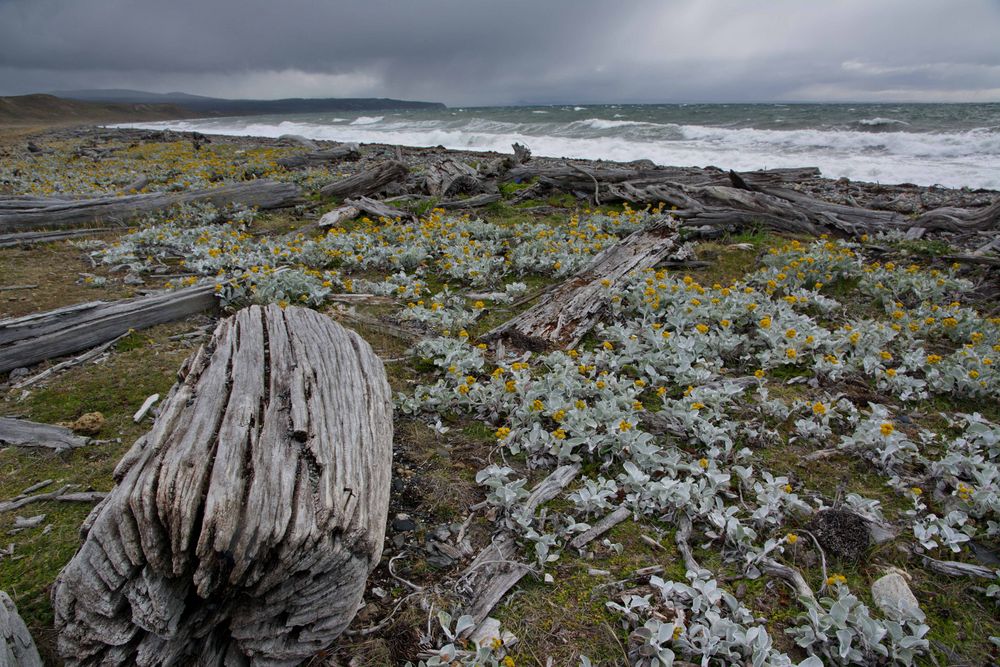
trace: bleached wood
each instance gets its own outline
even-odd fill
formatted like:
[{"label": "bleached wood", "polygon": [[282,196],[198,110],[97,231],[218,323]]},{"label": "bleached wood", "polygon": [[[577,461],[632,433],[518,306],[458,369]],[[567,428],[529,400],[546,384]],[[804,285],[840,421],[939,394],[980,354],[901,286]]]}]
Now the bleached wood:
[{"label": "bleached wood", "polygon": [[33,503],[47,501],[72,502],[93,502],[102,500],[107,494],[100,492],[69,492],[70,487],[66,485],[56,491],[28,496],[20,496],[14,499],[6,501],[0,501],[0,512],[12,511]]},{"label": "bleached wood", "polygon": [[400,180],[406,176],[408,169],[403,163],[396,161],[388,161],[368,170],[365,170],[353,175],[326,185],[319,190],[320,196],[341,198],[372,195],[391,183]]},{"label": "bleached wood", "polygon": [[345,161],[352,161],[360,159],[361,155],[356,144],[344,144],[332,148],[321,150],[315,150],[311,152],[278,159],[275,163],[287,169],[295,169]]},{"label": "bleached wood", "polygon": [[944,561],[925,556],[923,559],[928,568],[938,573],[950,576],[967,576],[986,579],[995,579],[996,575],[995,570],[987,567],[955,561]]},{"label": "bleached wood", "polygon": [[76,435],[69,429],[61,426],[39,423],[26,420],[0,417],[0,446],[38,447],[61,451],[85,446],[90,442],[88,438]]},{"label": "bleached wood", "polygon": [[586,531],[576,536],[570,541],[570,545],[574,548],[579,549],[625,520],[631,515],[631,510],[625,506],[621,506],[608,514]]},{"label": "bleached wood", "polygon": [[[466,595],[467,601],[463,607],[463,613],[471,615],[477,624],[481,623],[504,597],[532,568],[518,557],[516,538],[508,531],[500,531],[490,544],[481,551],[460,576],[456,588],[460,592]],[[581,469],[579,463],[559,467],[537,485],[522,505],[526,514],[533,514],[539,505],[552,499],[578,475]]]},{"label": "bleached wood", "polygon": [[70,665],[150,665],[173,664],[226,665],[295,665],[330,645],[351,621],[359,605],[367,576],[380,559],[387,517],[392,453],[392,413],[390,392],[381,362],[359,336],[309,309],[252,306],[221,322],[209,342],[183,363],[178,382],[163,403],[149,434],[139,439],[114,472],[118,485],[86,521],[84,544],[57,579],[53,596],[60,651]]},{"label": "bleached wood", "polygon": [[486,339],[508,338],[514,345],[533,350],[576,346],[597,321],[607,306],[606,291],[614,292],[632,273],[652,267],[678,249],[676,226],[670,217],[664,216],[646,229],[635,232],[620,242],[600,252],[583,268],[571,277],[544,293],[537,304],[485,334]]},{"label": "bleached wood", "polygon": [[59,228],[85,225],[100,221],[122,223],[134,216],[182,204],[209,203],[219,206],[238,203],[263,209],[283,208],[301,201],[301,191],[297,185],[264,179],[222,185],[217,188],[175,192],[155,192],[113,197],[62,200],[42,199],[35,200],[22,198],[0,202],[0,232],[14,232],[45,228]]},{"label": "bleached wood", "polygon": [[6,592],[0,591],[0,666],[7,667],[43,667],[42,661],[26,625],[19,615],[16,606]]},{"label": "bleached wood", "polygon": [[207,310],[215,310],[219,305],[212,285],[198,285],[148,296],[112,302],[97,301],[12,319],[0,320],[0,372],[6,372],[19,367],[29,366],[38,362],[84,350],[107,342],[134,329],[138,330],[173,321]]}]

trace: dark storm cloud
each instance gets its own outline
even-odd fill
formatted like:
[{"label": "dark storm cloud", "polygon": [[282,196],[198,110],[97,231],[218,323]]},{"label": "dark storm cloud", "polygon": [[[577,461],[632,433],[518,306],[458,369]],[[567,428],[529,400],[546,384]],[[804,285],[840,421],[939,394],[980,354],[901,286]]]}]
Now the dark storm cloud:
[{"label": "dark storm cloud", "polygon": [[238,0],[153,2],[133,0],[0,0],[0,95],[69,88],[128,87],[159,91],[175,90],[234,97],[331,96],[387,96],[442,100],[453,105],[481,103],[817,99],[824,100],[1000,100],[1000,4],[994,0],[842,0],[819,3],[785,0],[752,4],[735,0],[548,0],[508,0],[492,3],[473,0],[347,0],[338,2]]}]

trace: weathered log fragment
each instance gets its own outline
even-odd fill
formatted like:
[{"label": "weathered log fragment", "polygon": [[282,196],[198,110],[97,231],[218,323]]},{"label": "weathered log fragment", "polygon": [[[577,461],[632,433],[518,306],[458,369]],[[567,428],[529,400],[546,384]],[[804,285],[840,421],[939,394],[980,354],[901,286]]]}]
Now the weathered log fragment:
[{"label": "weathered log fragment", "polygon": [[597,321],[606,306],[605,290],[614,291],[631,273],[653,267],[679,249],[676,223],[668,216],[662,216],[646,229],[635,232],[620,242],[602,251],[573,276],[543,293],[537,304],[487,333],[485,339],[507,338],[518,347],[534,350],[576,346]]},{"label": "weathered log fragment", "polygon": [[24,420],[0,417],[0,446],[36,447],[53,449],[59,451],[81,447],[88,445],[89,439],[75,434],[70,429],[60,426],[40,423]]},{"label": "weathered log fragment", "polygon": [[83,545],[55,582],[53,598],[60,651],[69,665],[296,665],[331,644],[351,621],[361,600],[367,576],[381,557],[388,508],[392,449],[391,396],[382,364],[362,338],[311,309],[253,306],[221,322],[209,342],[186,361],[150,432],[138,440],[115,471],[117,486],[85,522]]},{"label": "weathered log fragment", "polygon": [[296,169],[344,161],[354,161],[360,159],[361,154],[356,144],[344,144],[329,149],[317,150],[307,153],[287,157],[276,160],[277,164],[287,169]]},{"label": "weathered log fragment", "polygon": [[214,310],[219,306],[212,285],[200,285],[154,295],[112,302],[95,301],[7,320],[0,320],[0,373],[93,347],[104,343],[133,329],[138,330],[173,321],[207,310]]},{"label": "weathered log fragment", "polygon": [[424,176],[423,189],[429,196],[449,196],[464,193],[470,194],[479,192],[482,188],[477,170],[465,163],[450,159],[428,166]]},{"label": "weathered log fragment", "polygon": [[403,163],[396,161],[388,161],[373,168],[331,183],[321,188],[318,193],[325,197],[335,197],[340,198],[373,195],[391,183],[403,179],[409,170]]},{"label": "weathered log fragment", "polygon": [[406,211],[389,206],[383,202],[366,197],[361,197],[357,199],[350,199],[345,202],[346,205],[356,208],[361,212],[378,219],[383,218],[390,220],[400,219],[407,220],[416,220],[416,216]]},{"label": "weathered log fragment", "polygon": [[43,667],[42,661],[26,625],[19,615],[16,606],[7,593],[0,591],[0,665],[7,667]]},{"label": "weathered log fragment", "polygon": [[89,199],[69,199],[63,200],[20,198],[0,201],[0,232],[13,232],[45,228],[63,228],[105,222],[122,223],[135,216],[182,204],[209,203],[219,206],[237,203],[264,209],[282,208],[301,202],[299,187],[294,184],[261,179],[224,185],[218,188],[175,192],[161,192]]}]

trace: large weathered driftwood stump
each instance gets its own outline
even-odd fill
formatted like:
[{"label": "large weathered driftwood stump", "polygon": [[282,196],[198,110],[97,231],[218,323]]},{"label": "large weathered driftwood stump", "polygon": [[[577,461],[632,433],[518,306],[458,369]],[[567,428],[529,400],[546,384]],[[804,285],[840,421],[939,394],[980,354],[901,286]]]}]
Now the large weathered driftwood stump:
[{"label": "large weathered driftwood stump", "polygon": [[392,428],[390,392],[381,361],[358,335],[309,309],[254,306],[220,323],[210,342],[187,359],[150,432],[138,440],[115,471],[117,486],[86,520],[84,545],[58,577],[53,594],[60,651],[71,665],[294,665],[331,644],[350,623],[361,601],[366,579],[381,556],[389,500]]},{"label": "large weathered driftwood stump", "polygon": [[10,597],[4,592],[0,590],[0,664],[4,667],[42,667],[42,662],[36,647],[24,622],[18,614],[16,607]]}]

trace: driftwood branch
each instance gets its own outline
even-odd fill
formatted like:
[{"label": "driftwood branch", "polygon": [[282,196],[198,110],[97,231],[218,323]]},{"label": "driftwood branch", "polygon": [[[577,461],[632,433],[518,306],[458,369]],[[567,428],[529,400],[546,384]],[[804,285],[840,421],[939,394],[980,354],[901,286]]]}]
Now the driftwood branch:
[{"label": "driftwood branch", "polygon": [[584,532],[574,537],[570,542],[570,546],[577,549],[581,548],[631,516],[631,510],[625,506],[621,506],[608,514]]},{"label": "driftwood branch", "polygon": [[361,338],[313,310],[272,306],[248,308],[221,322],[209,342],[188,358],[148,434],[139,439],[114,472],[118,485],[86,521],[83,546],[57,578],[53,593],[59,651],[69,664],[244,664],[294,665],[329,646],[351,621],[360,605],[366,578],[381,556],[388,508],[392,449],[392,399],[382,364]]},{"label": "driftwood branch", "polygon": [[[465,613],[471,615],[477,624],[481,623],[510,590],[532,569],[529,565],[517,559],[517,542],[509,531],[501,531],[488,546],[483,549],[459,577],[458,589],[468,593],[468,601],[463,607]],[[578,463],[559,467],[533,489],[524,505],[524,511],[532,514],[539,505],[553,498],[578,475],[581,468]]]},{"label": "driftwood branch", "polygon": [[940,574],[951,576],[967,576],[988,579],[994,579],[997,577],[995,569],[985,567],[971,564],[954,561],[944,561],[925,556],[923,559],[924,563],[932,570]]},{"label": "driftwood branch", "polygon": [[104,499],[107,494],[100,492],[69,492],[71,487],[67,485],[55,491],[46,493],[20,497],[6,501],[0,501],[0,512],[12,511],[33,503],[47,501],[74,502],[95,502]]}]

